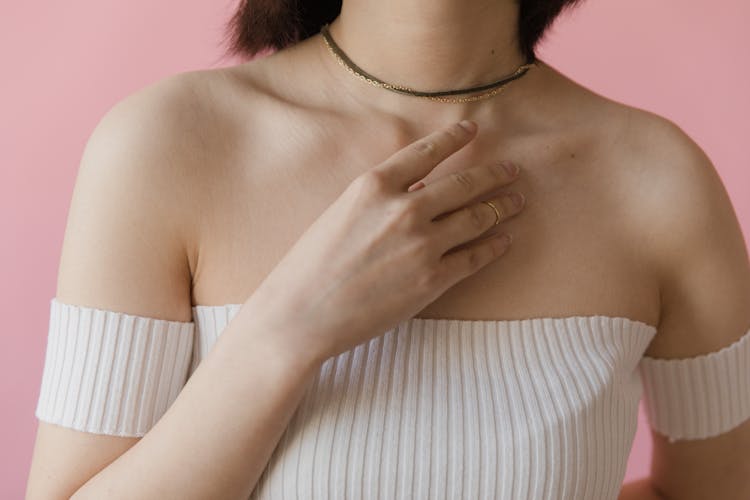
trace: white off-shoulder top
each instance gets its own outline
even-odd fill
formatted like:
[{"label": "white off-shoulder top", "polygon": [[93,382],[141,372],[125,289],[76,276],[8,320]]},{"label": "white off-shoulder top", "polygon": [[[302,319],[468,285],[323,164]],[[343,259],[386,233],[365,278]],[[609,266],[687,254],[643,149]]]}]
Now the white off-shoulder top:
[{"label": "white off-shoulder top", "polygon": [[[643,397],[651,427],[673,440],[709,437],[728,431],[750,417],[750,330],[730,346],[710,354],[679,360],[659,360],[643,356],[657,327],[629,318],[596,315],[503,320],[409,319],[353,349],[328,359],[316,374],[254,489],[250,499],[494,499],[615,500],[619,493],[636,428],[639,400]],[[164,413],[242,305],[193,306],[193,322],[177,322],[67,304],[52,299],[46,356],[36,416],[45,421],[86,432],[126,436],[143,436]]]}]

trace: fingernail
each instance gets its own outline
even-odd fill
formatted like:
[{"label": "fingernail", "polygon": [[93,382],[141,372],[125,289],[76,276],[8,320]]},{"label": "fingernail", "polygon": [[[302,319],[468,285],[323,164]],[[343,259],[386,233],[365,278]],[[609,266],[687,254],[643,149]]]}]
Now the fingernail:
[{"label": "fingernail", "polygon": [[467,131],[467,132],[472,133],[476,131],[477,125],[473,121],[467,120],[462,120],[457,124],[461,127]]},{"label": "fingernail", "polygon": [[498,241],[501,246],[509,245],[512,241],[512,235],[509,233],[504,233],[499,236]]},{"label": "fingernail", "polygon": [[519,171],[520,170],[518,166],[512,162],[508,160],[504,160],[501,164],[510,175],[516,175]]},{"label": "fingernail", "polygon": [[523,194],[518,192],[514,192],[510,193],[510,195],[511,199],[512,197],[513,202],[517,208],[521,208],[523,206],[525,198]]},{"label": "fingernail", "polygon": [[415,191],[416,190],[420,189],[426,185],[421,181],[419,181],[408,188],[407,192]]}]

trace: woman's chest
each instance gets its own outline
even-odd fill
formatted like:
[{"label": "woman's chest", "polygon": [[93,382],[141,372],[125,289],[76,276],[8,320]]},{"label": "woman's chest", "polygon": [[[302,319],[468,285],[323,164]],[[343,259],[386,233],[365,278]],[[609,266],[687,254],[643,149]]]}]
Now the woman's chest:
[{"label": "woman's chest", "polygon": [[[658,323],[658,289],[646,255],[639,254],[637,236],[628,219],[628,204],[637,202],[619,190],[616,176],[621,175],[617,156],[604,157],[573,137],[557,137],[553,142],[542,137],[511,141],[486,137],[473,148],[460,151],[438,166],[426,179],[428,183],[452,171],[503,158],[513,159],[523,167],[519,179],[500,191],[515,190],[523,192],[527,200],[526,208],[514,218],[502,223],[515,239],[507,254],[458,284],[420,312],[419,317],[482,319],[503,319],[600,314],[629,317],[651,324]],[[309,225],[328,207],[353,179],[411,141],[398,134],[369,135],[360,128],[351,127],[349,133],[320,121],[313,125],[282,128],[279,124],[265,140],[265,147],[234,156],[233,164],[217,169],[217,176],[203,204],[193,267],[193,303],[214,305],[244,302]]]},{"label": "woman's chest", "polygon": [[[651,326],[624,318],[583,316],[509,321],[471,321],[412,318],[364,343],[327,360],[313,378],[250,498],[261,499],[290,496],[297,498],[499,498],[614,499],[619,490],[636,427],[638,406],[642,391],[637,365],[655,331]],[[191,374],[239,307],[201,308],[196,318],[200,337]]]}]

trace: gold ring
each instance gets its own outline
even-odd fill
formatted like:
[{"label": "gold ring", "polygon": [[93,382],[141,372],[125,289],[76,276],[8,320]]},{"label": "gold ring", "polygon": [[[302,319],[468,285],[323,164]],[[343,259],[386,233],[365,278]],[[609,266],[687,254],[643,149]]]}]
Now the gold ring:
[{"label": "gold ring", "polygon": [[484,203],[491,207],[495,212],[496,216],[496,220],[494,224],[495,225],[499,224],[501,217],[499,212],[497,208],[492,202],[488,201],[482,201],[482,203]]}]

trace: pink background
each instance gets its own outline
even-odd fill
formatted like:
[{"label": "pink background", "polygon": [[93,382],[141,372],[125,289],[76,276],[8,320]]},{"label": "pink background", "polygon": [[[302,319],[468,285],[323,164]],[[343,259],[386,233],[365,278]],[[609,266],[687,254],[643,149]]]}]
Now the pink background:
[{"label": "pink background", "polygon": [[[4,2],[0,10],[0,59],[4,63],[0,84],[0,233],[2,240],[0,247],[0,309],[3,325],[3,347],[0,351],[0,444],[0,498],[23,498],[37,422],[33,415],[40,384],[49,315],[49,299],[54,296],[58,260],[71,193],[82,149],[95,124],[114,103],[145,85],[177,72],[228,64],[219,60],[222,25],[235,3],[186,0],[178,2],[82,0],[75,2]],[[750,233],[750,176],[746,150],[750,119],[750,98],[747,93],[750,76],[750,39],[745,24],[750,15],[750,3],[740,0],[723,0],[720,9],[707,2],[675,0],[587,0],[579,9],[561,17],[540,51],[540,56],[579,82],[606,96],[661,114],[676,122],[707,151],[720,173],[747,237]],[[626,481],[648,474],[650,443],[643,411],[628,468]]]}]

